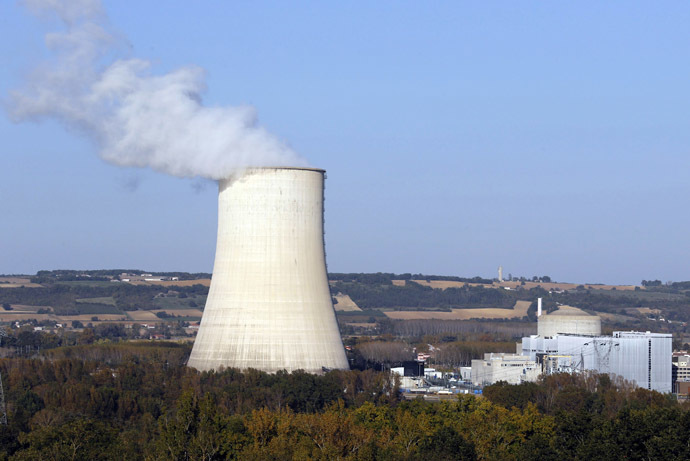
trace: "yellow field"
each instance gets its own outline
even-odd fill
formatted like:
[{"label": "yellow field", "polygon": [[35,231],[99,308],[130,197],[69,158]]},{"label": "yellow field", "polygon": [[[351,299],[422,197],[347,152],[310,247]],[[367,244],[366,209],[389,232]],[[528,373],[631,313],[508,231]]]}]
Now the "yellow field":
[{"label": "yellow field", "polygon": [[150,311],[145,311],[138,310],[134,311],[128,311],[127,314],[131,320],[141,322],[156,321],[160,322],[162,320],[157,317],[154,313]]},{"label": "yellow field", "polygon": [[11,311],[0,311],[0,313],[4,312],[8,312],[10,313],[14,312],[19,313],[34,313],[41,309],[49,309],[52,313],[52,307],[48,306],[34,306],[15,304],[10,305],[14,309]]},{"label": "yellow field", "polygon": [[334,306],[336,311],[362,311],[353,300],[347,295],[340,293],[334,296],[338,302]]},{"label": "yellow field", "polygon": [[641,314],[652,314],[657,315],[661,313],[662,312],[658,309],[654,309],[646,307],[641,307],[643,308],[635,308],[635,310]]},{"label": "yellow field", "polygon": [[23,311],[25,312],[9,311],[0,310],[0,322],[8,322],[21,321],[26,320],[35,319],[39,321],[44,320],[54,320],[60,323],[61,319],[52,314],[39,314]]},{"label": "yellow field", "polygon": [[417,311],[394,311],[384,312],[389,318],[403,320],[423,320],[428,319],[451,320],[467,320],[476,318],[493,319],[504,319],[521,318],[527,315],[527,311],[531,303],[528,301],[517,301],[515,305],[512,309],[493,308],[465,309],[453,309],[449,312]]},{"label": "yellow field", "polygon": [[23,286],[29,288],[33,288],[42,287],[42,285],[34,283],[31,283],[29,278],[7,277],[0,277],[0,288],[17,288]]}]

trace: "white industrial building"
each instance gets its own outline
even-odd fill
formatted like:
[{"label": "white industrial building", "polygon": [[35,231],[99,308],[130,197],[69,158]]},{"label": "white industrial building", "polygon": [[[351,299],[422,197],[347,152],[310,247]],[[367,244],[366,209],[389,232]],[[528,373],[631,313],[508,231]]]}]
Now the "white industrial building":
[{"label": "white industrial building", "polygon": [[537,335],[522,339],[522,354],[542,364],[546,373],[563,372],[594,371],[622,377],[639,387],[666,393],[672,390],[671,377],[672,334],[646,332],[623,332],[617,331],[611,336],[589,336],[570,334],[559,334],[551,338],[544,338]]},{"label": "white industrial building", "polygon": [[672,359],[672,367],[673,381],[690,382],[690,356],[686,353],[674,353]]},{"label": "white industrial building", "polygon": [[486,353],[483,360],[472,360],[471,375],[472,384],[480,386],[492,384],[500,381],[504,381],[510,384],[519,384],[525,382],[535,382],[541,373],[541,368],[536,361],[523,355],[500,353]]},{"label": "white industrial building", "polygon": [[485,354],[485,360],[473,360],[471,378],[474,385],[486,385],[501,381],[516,384],[527,381],[534,381],[539,374],[546,373],[593,371],[621,377],[639,387],[666,393],[672,391],[672,372],[671,368],[672,346],[672,335],[647,332],[614,332],[612,336],[601,336],[601,322],[600,317],[570,306],[561,306],[558,310],[548,314],[541,314],[541,299],[538,303],[538,334],[523,338],[516,349],[519,355],[499,354]]}]

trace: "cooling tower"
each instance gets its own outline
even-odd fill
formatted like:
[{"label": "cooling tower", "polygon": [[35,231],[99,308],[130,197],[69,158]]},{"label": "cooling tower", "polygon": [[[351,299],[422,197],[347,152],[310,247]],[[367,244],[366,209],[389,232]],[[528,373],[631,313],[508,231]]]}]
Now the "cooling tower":
[{"label": "cooling tower", "polygon": [[325,259],[323,226],[324,170],[302,168],[256,168],[248,170],[239,177],[220,181],[217,247],[211,285],[200,327],[187,365],[202,370],[232,367],[242,369],[252,368],[270,372],[302,369],[309,372],[322,372],[322,368],[347,369],[348,365],[338,328],[328,284]]}]

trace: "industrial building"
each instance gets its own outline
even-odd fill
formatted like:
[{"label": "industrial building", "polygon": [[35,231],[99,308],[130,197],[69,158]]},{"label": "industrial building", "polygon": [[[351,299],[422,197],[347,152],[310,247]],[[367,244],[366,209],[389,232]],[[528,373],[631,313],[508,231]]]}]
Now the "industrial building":
[{"label": "industrial building", "polygon": [[302,370],[319,373],[326,369],[349,369],[348,363],[340,336],[327,280],[323,230],[324,170],[305,168],[252,168],[237,176],[219,182],[218,217],[218,233],[214,269],[207,302],[188,365],[203,371],[231,367],[242,369],[252,368],[268,372]]},{"label": "industrial building", "polygon": [[495,383],[499,381],[504,381],[510,384],[520,384],[524,382],[532,382],[536,381],[542,371],[536,361],[522,355],[501,353],[486,353],[483,360],[472,360],[471,375],[472,384],[480,386]]},{"label": "industrial building", "polygon": [[677,394],[679,399],[687,399],[690,392],[690,355],[685,351],[680,352],[674,352],[672,359],[672,378],[673,392]]},{"label": "industrial building", "polygon": [[522,338],[522,354],[543,365],[545,373],[589,371],[594,371],[622,377],[639,387],[666,393],[672,391],[671,374],[672,335],[647,332],[617,332],[610,336],[588,336],[572,334],[559,334],[551,338],[543,338],[537,335]]},{"label": "industrial building", "polygon": [[504,381],[515,384],[526,381],[534,381],[539,374],[546,373],[593,371],[621,377],[639,387],[665,393],[672,392],[671,358],[672,354],[672,335],[647,332],[614,332],[612,336],[601,336],[601,322],[600,317],[570,306],[562,306],[550,314],[541,314],[541,298],[538,303],[538,334],[523,338],[517,346],[517,355],[486,354],[485,360],[473,360],[471,378],[474,385],[483,385]]},{"label": "industrial building", "polygon": [[484,360],[472,360],[472,383],[476,386],[482,386],[495,383],[499,381],[504,381],[510,384],[520,384],[524,382],[535,382],[541,373],[541,368],[536,361],[530,359],[522,355],[491,352],[484,354]]}]

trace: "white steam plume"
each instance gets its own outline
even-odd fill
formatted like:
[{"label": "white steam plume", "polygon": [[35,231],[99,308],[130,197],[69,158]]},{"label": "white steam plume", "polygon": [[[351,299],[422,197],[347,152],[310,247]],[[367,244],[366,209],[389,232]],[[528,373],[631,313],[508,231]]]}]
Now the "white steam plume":
[{"label": "white steam plume", "polygon": [[31,74],[24,88],[10,92],[8,108],[11,118],[16,121],[56,118],[68,126],[82,131],[98,144],[102,159],[119,166],[149,167],[158,171],[182,177],[200,176],[215,179],[227,178],[234,170],[257,166],[303,166],[307,163],[282,142],[258,125],[255,110],[251,107],[204,107],[200,97],[205,89],[204,70],[197,67],[185,67],[163,75],[153,74],[150,61],[139,59],[116,60],[108,64],[104,62],[119,44],[118,38],[106,28],[106,16],[99,0],[23,0],[29,9],[37,13],[49,12],[57,15],[64,24],[64,32],[46,34],[46,44],[53,54],[53,59],[42,64]]}]

